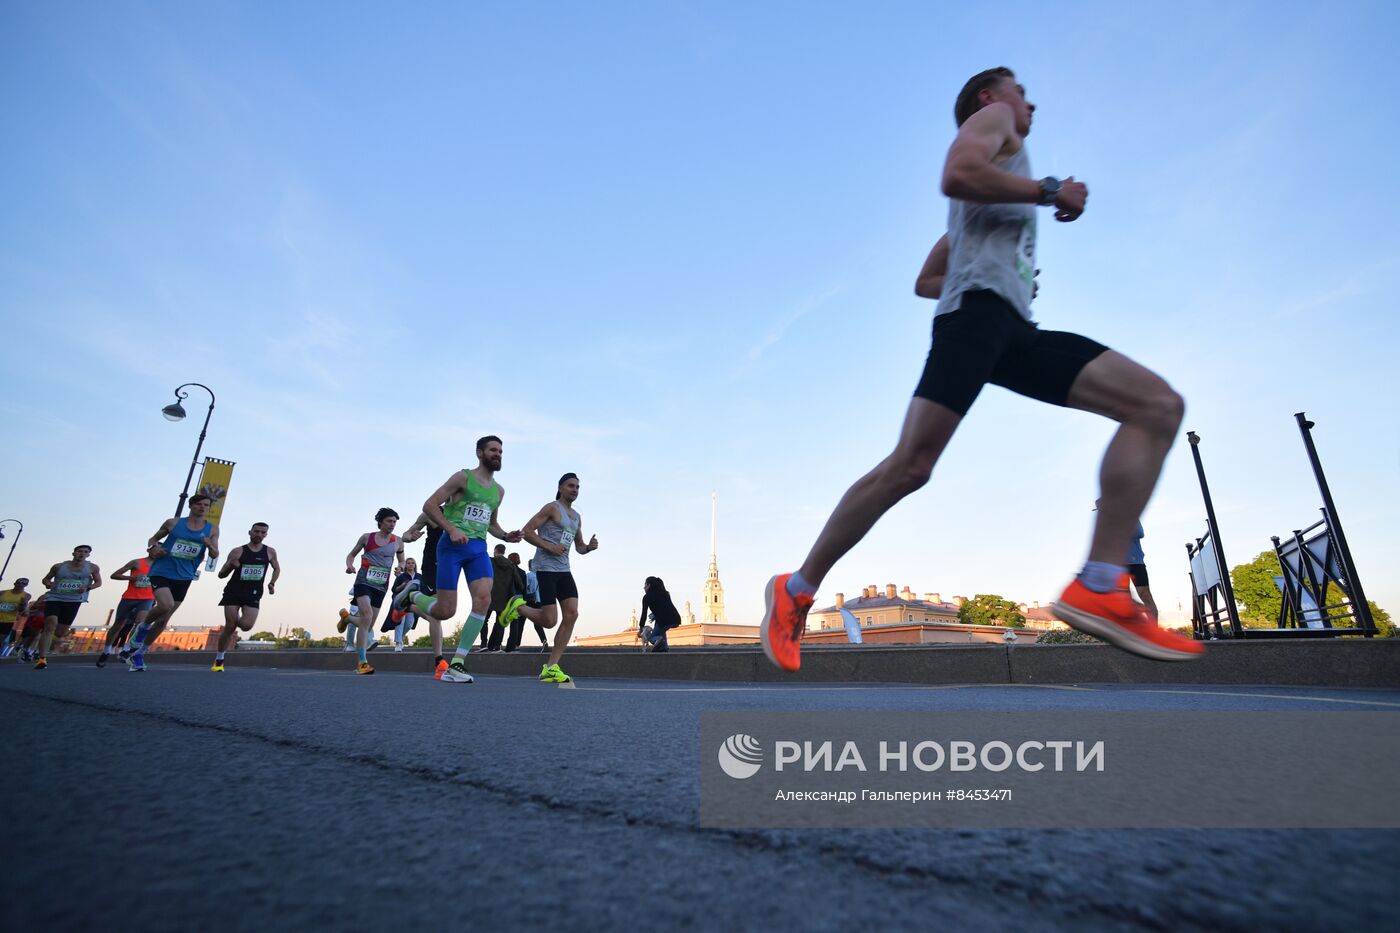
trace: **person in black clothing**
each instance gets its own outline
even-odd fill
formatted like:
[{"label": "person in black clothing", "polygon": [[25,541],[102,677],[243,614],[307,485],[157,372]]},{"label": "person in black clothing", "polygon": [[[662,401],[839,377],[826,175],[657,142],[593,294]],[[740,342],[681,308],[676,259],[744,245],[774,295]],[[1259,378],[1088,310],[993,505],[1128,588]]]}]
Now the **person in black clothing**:
[{"label": "person in black clothing", "polygon": [[[391,608],[389,615],[381,627],[381,631],[386,632],[393,631],[395,636],[395,652],[402,652],[412,630],[416,625],[417,618],[410,610]],[[417,584],[417,588],[421,588],[422,578],[418,572],[415,558],[407,558],[404,563],[404,570],[398,574],[393,582],[391,592],[396,596],[412,584]]]},{"label": "person in black clothing", "polygon": [[644,597],[640,616],[641,624],[644,628],[650,611],[654,620],[654,627],[649,640],[653,647],[653,652],[664,652],[669,650],[666,633],[670,629],[680,625],[680,616],[660,577],[648,576],[644,583]]},{"label": "person in black clothing", "polygon": [[[500,616],[511,597],[524,595],[525,579],[517,564],[506,557],[504,545],[496,545],[492,559],[494,575],[490,610],[496,617],[490,633],[487,650],[491,652],[501,651],[506,628],[500,621]],[[512,633],[505,651],[512,651],[518,645],[524,620],[516,619],[520,625]]]}]

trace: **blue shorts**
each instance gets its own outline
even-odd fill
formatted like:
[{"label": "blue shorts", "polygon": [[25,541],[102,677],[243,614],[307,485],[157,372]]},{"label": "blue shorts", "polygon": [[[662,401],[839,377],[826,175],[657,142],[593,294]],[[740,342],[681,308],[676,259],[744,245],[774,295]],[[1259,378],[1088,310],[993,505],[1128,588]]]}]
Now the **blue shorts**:
[{"label": "blue shorts", "polygon": [[459,571],[465,571],[468,584],[482,578],[493,579],[493,569],[485,540],[472,538],[460,545],[453,543],[445,532],[439,539],[436,551],[436,589],[455,591],[458,587]]}]

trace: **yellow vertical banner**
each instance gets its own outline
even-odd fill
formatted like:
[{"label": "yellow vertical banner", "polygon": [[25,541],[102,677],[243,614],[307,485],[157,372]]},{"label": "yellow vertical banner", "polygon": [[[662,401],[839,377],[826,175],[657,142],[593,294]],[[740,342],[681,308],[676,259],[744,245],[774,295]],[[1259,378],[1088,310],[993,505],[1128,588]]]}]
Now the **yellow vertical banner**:
[{"label": "yellow vertical banner", "polygon": [[197,493],[210,496],[213,500],[206,519],[217,525],[221,523],[222,514],[228,491],[235,462],[206,457],[197,489]]}]

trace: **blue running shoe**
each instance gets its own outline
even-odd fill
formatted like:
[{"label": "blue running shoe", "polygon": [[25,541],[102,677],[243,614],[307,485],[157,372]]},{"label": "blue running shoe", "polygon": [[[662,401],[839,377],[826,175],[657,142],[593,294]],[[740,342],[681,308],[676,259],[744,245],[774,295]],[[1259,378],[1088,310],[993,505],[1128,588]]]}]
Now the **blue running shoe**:
[{"label": "blue running shoe", "polygon": [[131,672],[144,672],[146,668],[143,655],[139,654],[134,654],[126,660],[128,667]]}]

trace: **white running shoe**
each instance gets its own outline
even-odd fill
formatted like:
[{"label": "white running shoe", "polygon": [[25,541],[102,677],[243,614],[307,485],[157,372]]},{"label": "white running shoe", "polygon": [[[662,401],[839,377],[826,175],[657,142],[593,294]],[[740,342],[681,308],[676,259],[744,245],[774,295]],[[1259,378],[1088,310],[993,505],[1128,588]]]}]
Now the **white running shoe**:
[{"label": "white running shoe", "polygon": [[444,672],[441,680],[445,682],[456,683],[464,683],[469,684],[474,683],[474,679],[471,674],[461,668],[449,665],[448,669]]},{"label": "white running shoe", "polygon": [[402,653],[404,650],[404,646],[400,644],[395,646],[394,651],[396,653]]}]

